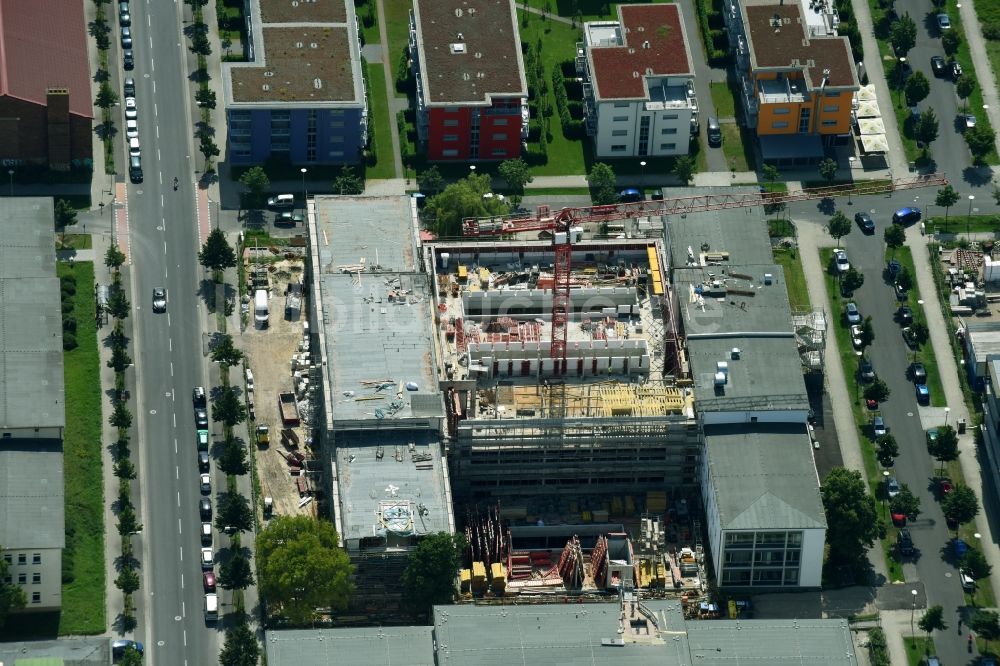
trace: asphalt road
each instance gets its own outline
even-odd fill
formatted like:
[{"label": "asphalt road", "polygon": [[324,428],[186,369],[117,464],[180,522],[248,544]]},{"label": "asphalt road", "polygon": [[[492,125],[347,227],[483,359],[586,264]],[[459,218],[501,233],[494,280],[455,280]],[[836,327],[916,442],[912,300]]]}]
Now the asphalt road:
[{"label": "asphalt road", "polygon": [[[198,505],[200,499],[195,430],[191,400],[191,387],[206,384],[207,366],[201,353],[204,312],[200,295],[204,273],[197,265],[198,231],[195,204],[189,98],[181,22],[181,4],[136,0],[131,3],[136,68],[128,74],[136,79],[144,183],[128,186],[135,338],[133,351],[138,381],[135,404],[138,438],[133,448],[139,452],[144,532],[140,537],[144,578],[139,597],[141,638],[146,644],[146,664],[195,665],[217,663],[221,640],[218,629],[204,624]],[[152,313],[151,292],[156,287],[167,288],[168,313]],[[225,482],[215,474],[213,491]],[[173,177],[179,177],[179,190],[173,190]]]}]

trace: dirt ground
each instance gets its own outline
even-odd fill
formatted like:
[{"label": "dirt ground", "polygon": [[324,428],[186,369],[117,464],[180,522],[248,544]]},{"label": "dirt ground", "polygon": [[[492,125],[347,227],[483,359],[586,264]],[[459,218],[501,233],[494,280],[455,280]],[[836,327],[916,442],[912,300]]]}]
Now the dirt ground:
[{"label": "dirt ground", "polygon": [[306,319],[307,307],[303,298],[298,319],[292,322],[285,318],[285,295],[289,282],[301,278],[303,265],[301,261],[278,260],[273,256],[266,259],[269,263],[270,293],[269,304],[270,318],[269,327],[263,330],[254,328],[252,308],[239,342],[246,355],[254,380],[254,402],[256,423],[251,424],[251,432],[258,424],[268,424],[270,432],[270,443],[267,448],[255,447],[257,472],[263,497],[273,497],[273,515],[312,515],[315,509],[315,501],[299,508],[301,498],[289,466],[282,454],[294,450],[306,455],[306,429],[300,426],[294,429],[301,443],[296,450],[282,443],[280,419],[277,396],[279,392],[293,390],[291,364],[292,355],[298,352],[303,335],[303,323]]}]

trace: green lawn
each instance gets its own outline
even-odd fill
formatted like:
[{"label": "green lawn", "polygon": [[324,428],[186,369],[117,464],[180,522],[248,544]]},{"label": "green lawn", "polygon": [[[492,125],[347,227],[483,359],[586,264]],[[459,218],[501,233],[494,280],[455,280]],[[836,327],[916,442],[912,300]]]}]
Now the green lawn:
[{"label": "green lawn", "polygon": [[[409,13],[412,7],[411,0],[384,0],[383,6],[385,14],[388,48],[383,50],[384,56],[388,58],[393,72],[395,72],[401,56],[408,47],[409,29]],[[397,97],[407,97],[404,93],[399,92],[394,86],[393,94]]]},{"label": "green lawn", "polygon": [[57,234],[56,241],[57,249],[62,248],[70,248],[79,250],[84,249],[92,249],[92,236],[89,234],[76,234],[69,233],[65,234]]},{"label": "green lawn", "polygon": [[94,271],[92,262],[77,262],[73,265],[58,263],[58,276],[73,274],[77,279],[74,299],[78,347],[64,354],[66,422],[64,445],[65,516],[67,539],[63,565],[64,571],[71,572],[74,580],[63,586],[59,635],[99,634],[105,631],[105,571],[101,418],[100,363],[98,353],[93,293]]},{"label": "green lawn", "polygon": [[516,5],[521,6],[526,5],[567,18],[573,18],[574,14],[579,10],[578,19],[584,21],[590,21],[602,19],[617,19],[617,4],[650,4],[658,2],[668,2],[672,0],[632,0],[628,3],[612,3],[601,0],[518,0]]},{"label": "green lawn", "polygon": [[909,666],[920,666],[925,663],[924,659],[926,655],[936,655],[936,649],[934,645],[933,639],[929,639],[925,636],[909,637],[904,636],[903,639],[905,644]]},{"label": "green lawn", "polygon": [[946,224],[944,216],[934,216],[927,221],[928,232],[937,232],[952,233],[960,236],[966,233],[995,233],[1000,231],[1000,215],[985,215],[977,214],[969,216],[960,212],[964,208],[968,210],[966,201],[966,206],[956,205],[948,217]]},{"label": "green lawn", "polygon": [[[923,363],[927,372],[927,383],[931,396],[931,405],[937,407],[943,407],[947,404],[933,345],[928,341],[913,357]],[[916,279],[916,270],[914,265],[910,248],[904,246],[898,249],[894,256]],[[917,300],[921,299],[910,297],[906,303],[913,309],[914,321],[927,322],[923,307]],[[886,247],[885,258],[887,262],[892,256],[892,250]],[[878,287],[883,288],[883,284]],[[884,288],[889,288],[886,284]]]},{"label": "green lawn", "polygon": [[[378,18],[376,4],[376,0],[367,0],[365,5],[356,7],[358,25],[361,27],[363,39],[366,44],[377,44],[381,42],[379,30]],[[370,17],[371,26],[366,26],[365,17]]]},{"label": "green lawn", "polygon": [[586,187],[564,187],[532,188],[530,184],[525,188],[525,196],[547,196],[570,195],[583,195],[590,196],[590,190]]},{"label": "green lawn", "polygon": [[732,171],[746,171],[750,170],[748,157],[747,157],[741,129],[738,125],[730,123],[723,123],[721,127],[723,142],[722,146],[728,167]]},{"label": "green lawn", "polygon": [[773,251],[775,262],[784,268],[789,302],[793,310],[806,309],[811,308],[807,286],[798,250],[793,248],[787,249],[777,248]]},{"label": "green lawn", "polygon": [[394,118],[390,120],[384,73],[382,63],[367,65],[368,76],[370,87],[369,93],[371,102],[371,119],[375,124],[375,140],[373,144],[373,150],[376,157],[376,163],[366,168],[365,175],[366,179],[385,179],[395,177],[393,153],[390,122],[395,122]]},{"label": "green lawn", "polygon": [[710,90],[714,108],[719,118],[724,118],[735,117],[735,100],[729,86],[726,82],[710,82]]},{"label": "green lawn", "polygon": [[[956,6],[959,0],[945,0],[946,13],[951,17],[952,29],[958,33],[962,39],[955,57],[966,73],[971,73],[976,76],[977,84],[972,94],[968,99],[969,112],[975,115],[977,119],[977,124],[990,128],[992,128],[985,109],[982,93],[982,86],[984,80],[974,68],[959,9]],[[985,158],[986,163],[990,165],[1000,164],[1000,160],[994,147]],[[940,119],[943,131],[950,119]],[[995,3],[981,2],[977,4],[996,6]],[[999,70],[994,69],[995,73]]]}]

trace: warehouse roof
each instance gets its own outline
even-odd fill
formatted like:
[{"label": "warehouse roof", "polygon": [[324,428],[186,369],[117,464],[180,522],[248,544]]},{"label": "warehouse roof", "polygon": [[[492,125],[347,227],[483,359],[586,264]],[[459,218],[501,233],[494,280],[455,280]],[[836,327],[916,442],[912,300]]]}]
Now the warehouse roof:
[{"label": "warehouse roof", "polygon": [[[673,267],[683,267],[689,265],[689,256],[693,256],[695,262],[714,264],[769,264],[774,261],[765,222],[761,217],[759,207],[745,207],[683,214],[671,216],[667,228],[667,239]],[[707,194],[758,194],[757,186],[724,188],[671,188],[666,197],[684,197],[703,196]]]},{"label": "warehouse roof", "polygon": [[0,642],[0,663],[10,666],[47,666],[52,663],[61,666],[81,666],[106,665],[111,663],[111,639],[104,637],[61,638],[54,640],[19,642]]},{"label": "warehouse roof", "polygon": [[349,664],[353,666],[434,666],[432,639],[432,626],[402,626],[398,627],[373,627],[289,630],[268,630],[264,638],[268,666],[327,666],[331,664]]},{"label": "warehouse roof", "polygon": [[810,441],[805,424],[757,424],[712,425],[705,427],[705,457],[720,518],[720,528],[730,530],[766,530],[826,528],[826,521]]},{"label": "warehouse roof", "polygon": [[[52,198],[4,198],[0,204],[0,216],[5,231],[0,237],[0,430],[65,426],[65,414],[60,284],[56,274],[56,264]],[[78,285],[78,289],[89,289],[90,285]]]},{"label": "warehouse roof", "polygon": [[414,0],[413,7],[420,72],[425,104],[430,105],[490,105],[493,97],[511,97],[524,98],[528,95],[514,0]]},{"label": "warehouse roof", "polygon": [[58,440],[19,440],[11,439],[0,442],[0,508],[0,547],[9,549],[48,548],[63,548],[65,539],[64,518],[63,451]]},{"label": "warehouse roof", "polygon": [[699,666],[733,666],[736,662],[741,666],[773,666],[777,664],[792,666],[843,666],[857,663],[851,634],[847,621],[842,619],[799,619],[795,620],[767,620],[735,621],[723,620],[691,621],[686,623],[688,644],[692,657]]}]

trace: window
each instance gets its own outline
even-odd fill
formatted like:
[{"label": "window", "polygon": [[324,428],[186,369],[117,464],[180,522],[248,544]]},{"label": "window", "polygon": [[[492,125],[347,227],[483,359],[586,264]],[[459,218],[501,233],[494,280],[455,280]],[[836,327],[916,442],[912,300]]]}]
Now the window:
[{"label": "window", "polygon": [[839,105],[827,105],[823,107],[823,112],[826,113],[831,113],[838,112],[839,110]]},{"label": "window", "polygon": [[627,149],[626,145],[620,144],[616,145],[612,145],[611,148],[612,152],[623,152]]},{"label": "window", "polygon": [[458,126],[458,120],[456,119],[445,119],[443,122],[443,126],[448,127],[454,127]]},{"label": "window", "polygon": [[494,126],[504,126],[508,125],[508,119],[506,118],[498,118],[493,121]]},{"label": "window", "polygon": [[661,131],[661,135],[673,135],[677,134],[677,128],[675,127],[670,127],[666,128],[662,128]]},{"label": "window", "polygon": [[622,102],[616,101],[614,104],[614,108],[628,108],[629,104],[628,102]]},{"label": "window", "polygon": [[676,149],[676,143],[661,143],[660,146],[660,150],[672,150]]},{"label": "window", "polygon": [[26,584],[27,577],[27,573],[19,573],[18,576],[18,583],[22,585]]},{"label": "window", "polygon": [[443,137],[443,141],[448,142],[453,142],[458,140],[458,135],[454,134],[445,134]]},{"label": "window", "polygon": [[32,563],[35,564],[41,564],[41,553],[33,553],[32,559]]},{"label": "window", "polygon": [[629,118],[628,116],[614,116],[613,119],[614,122],[626,122],[630,119]]},{"label": "window", "polygon": [[330,128],[333,129],[340,129],[344,127],[344,121],[342,120],[334,120],[330,122]]},{"label": "window", "polygon": [[678,114],[663,114],[661,117],[662,120],[675,120],[679,118]]},{"label": "window", "polygon": [[505,149],[500,148],[498,149],[494,149],[492,152],[492,156],[497,157],[503,157],[507,156],[507,150]]},{"label": "window", "polygon": [[39,592],[33,592],[32,595],[31,602],[35,604],[40,603],[41,600]]},{"label": "window", "polygon": [[12,564],[12,555],[9,553],[4,553],[3,557],[5,561],[8,565]]},{"label": "window", "polygon": [[772,111],[774,115],[787,115],[790,113],[790,109],[787,107],[777,107]]},{"label": "window", "polygon": [[612,132],[612,136],[627,136],[628,134],[628,130],[613,130]]},{"label": "window", "polygon": [[790,125],[787,121],[776,121],[772,123],[772,128],[777,129],[781,129],[786,128]]},{"label": "window", "polygon": [[25,565],[27,562],[27,558],[26,554],[22,553],[21,553],[19,554],[18,555],[18,564],[21,565]]},{"label": "window", "polygon": [[335,158],[339,158],[344,156],[344,151],[340,150],[336,150],[334,151],[330,151],[329,153],[329,157]]},{"label": "window", "polygon": [[826,92],[825,91],[824,96],[828,98],[837,98],[839,97],[841,93],[839,92]]},{"label": "window", "polygon": [[272,121],[286,122],[290,120],[290,111],[272,111],[271,116]]},{"label": "window", "polygon": [[445,157],[455,157],[458,155],[458,151],[455,149],[447,149],[442,151],[442,156]]},{"label": "window", "polygon": [[492,140],[497,141],[506,141],[507,139],[507,134],[505,133],[493,133],[492,136]]},{"label": "window", "polygon": [[832,126],[836,126],[839,122],[836,120],[823,120],[821,125],[828,127]]},{"label": "window", "polygon": [[41,573],[32,573],[32,583],[35,584],[40,584],[41,582]]}]

